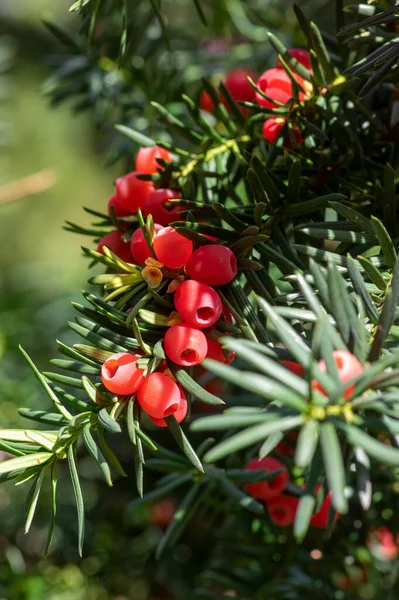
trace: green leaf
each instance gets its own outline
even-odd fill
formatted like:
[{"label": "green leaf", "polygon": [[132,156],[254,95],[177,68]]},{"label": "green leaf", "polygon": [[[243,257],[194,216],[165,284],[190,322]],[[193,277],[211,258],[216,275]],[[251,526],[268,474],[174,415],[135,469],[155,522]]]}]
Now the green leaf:
[{"label": "green leaf", "polygon": [[221,442],[207,452],[204,458],[205,462],[215,462],[233,453],[246,447],[251,446],[264,439],[269,435],[276,432],[282,432],[294,429],[302,424],[303,420],[302,416],[296,416],[292,417],[285,417],[277,419],[271,422],[262,423],[246,429],[232,436],[228,439]]},{"label": "green leaf", "polygon": [[55,529],[56,517],[56,509],[57,507],[56,502],[57,480],[57,475],[56,471],[57,469],[58,461],[55,461],[52,463],[50,475],[51,479],[51,518],[50,525],[45,548],[45,558],[47,557],[51,546],[54,534]]},{"label": "green leaf", "polygon": [[171,415],[165,418],[169,430],[181,449],[187,458],[193,466],[201,472],[204,472],[201,462],[184,433],[182,429],[176,420],[175,415]]},{"label": "green leaf", "polygon": [[95,442],[93,437],[90,431],[90,424],[87,424],[83,430],[83,436],[84,442],[89,452],[100,468],[108,485],[111,487],[113,485],[109,466],[104,456],[100,450]]},{"label": "green leaf", "polygon": [[323,458],[326,470],[326,474],[329,488],[332,493],[332,504],[337,511],[341,514],[346,514],[348,510],[348,504],[345,495],[345,469],[340,444],[336,430],[332,422],[321,423],[320,432],[320,439]]},{"label": "green leaf", "polygon": [[372,281],[381,291],[385,292],[387,287],[387,283],[383,276],[380,272],[372,262],[366,258],[362,256],[358,256],[357,259],[368,275]]},{"label": "green leaf", "polygon": [[85,518],[83,497],[80,485],[78,473],[76,465],[76,447],[74,444],[70,444],[67,449],[67,454],[68,462],[75,498],[77,508],[78,524],[78,547],[79,555],[82,557],[85,527]]},{"label": "green leaf", "polygon": [[50,413],[46,411],[29,409],[25,408],[19,408],[18,411],[19,415],[25,418],[39,422],[47,424],[56,425],[64,425],[69,422],[66,418],[59,414],[55,413]]},{"label": "green leaf", "polygon": [[168,361],[168,365],[172,373],[175,377],[177,381],[184,389],[203,402],[208,404],[219,405],[225,405],[224,401],[218,397],[206,391],[189,375],[185,369],[169,360]]},{"label": "green leaf", "polygon": [[372,215],[371,219],[371,223],[375,234],[378,239],[381,246],[382,252],[386,260],[388,266],[392,268],[394,267],[397,258],[397,254],[393,243],[385,227],[381,221]]},{"label": "green leaf", "polygon": [[120,133],[133,141],[141,147],[150,147],[156,145],[156,141],[143,134],[124,125],[118,124],[114,128]]},{"label": "green leaf", "polygon": [[38,370],[28,355],[21,346],[18,347],[31,368],[37,378],[47,393],[57,409],[68,421],[72,419],[72,415],[62,404],[59,400],[57,396],[51,388],[47,382],[45,378]]},{"label": "green leaf", "polygon": [[52,452],[38,452],[40,453],[35,453],[17,457],[12,459],[6,460],[0,463],[0,475],[14,471],[20,471],[33,467],[41,466],[54,456]]},{"label": "green leaf", "polygon": [[347,263],[348,271],[351,281],[356,292],[361,299],[369,319],[374,323],[378,322],[379,317],[377,309],[367,289],[360,271],[359,263],[347,254]]},{"label": "green leaf", "polygon": [[67,32],[63,30],[53,23],[43,20],[44,26],[49,30],[51,34],[55,36],[61,43],[79,54],[81,53],[81,48],[76,42]]},{"label": "green leaf", "polygon": [[357,486],[360,503],[364,511],[369,510],[372,500],[372,484],[370,474],[370,461],[365,451],[359,447],[355,447],[354,452],[356,463],[356,474]]},{"label": "green leaf", "polygon": [[98,418],[99,422],[105,429],[111,433],[120,433],[121,429],[120,424],[111,417],[107,409],[108,408],[102,408],[98,414]]},{"label": "green leaf", "polygon": [[292,389],[304,398],[308,396],[309,389],[307,382],[290,371],[273,359],[266,356],[254,350],[247,340],[236,339],[228,337],[224,337],[220,341],[226,348],[236,353],[238,357],[250,363],[253,368],[267,376],[278,381],[288,387]]},{"label": "green leaf", "polygon": [[313,495],[309,493],[305,493],[300,499],[294,522],[294,534],[295,538],[299,541],[303,540],[308,530],[310,523],[311,518],[315,507],[316,501]]},{"label": "green leaf", "polygon": [[158,561],[166,548],[173,543],[175,543],[195,513],[202,499],[201,488],[201,484],[198,483],[194,483],[184,498],[176,512],[172,520],[162,538],[157,548],[156,555]]},{"label": "green leaf", "polygon": [[279,418],[279,412],[270,410],[267,412],[263,410],[259,411],[257,410],[253,415],[251,412],[242,414],[241,412],[226,411],[219,415],[204,416],[196,420],[191,424],[190,429],[195,432],[211,431],[238,428],[247,427],[245,426],[258,424],[261,422],[267,422],[274,421]]},{"label": "green leaf", "polygon": [[128,506],[128,511],[135,511],[139,507],[144,506],[153,502],[166,496],[171,492],[184,485],[192,480],[192,474],[181,475],[179,474],[166,484],[158,486],[150,492],[145,494],[145,496],[137,498],[130,502]]},{"label": "green leaf", "polygon": [[250,496],[245,493],[230,482],[228,478],[221,474],[216,480],[228,498],[232,500],[236,504],[245,509],[255,514],[259,515],[263,515],[265,512],[264,506],[259,502]]},{"label": "green leaf", "polygon": [[104,433],[104,429],[99,429],[98,433],[99,439],[99,443],[102,451],[104,455],[108,461],[117,473],[123,477],[128,477],[119,460],[113,451],[109,447],[105,440]]},{"label": "green leaf", "polygon": [[128,400],[127,404],[126,419],[128,435],[130,441],[134,446],[136,443],[136,434],[134,420],[133,409],[134,401],[132,398]]},{"label": "green leaf", "polygon": [[399,466],[399,451],[397,448],[391,447],[377,440],[356,426],[346,423],[338,422],[336,426],[343,430],[346,435],[348,442],[353,445],[361,448],[370,456],[378,460],[383,464],[391,464],[389,465]]},{"label": "green leaf", "polygon": [[384,343],[396,318],[397,309],[399,302],[399,260],[397,260],[394,269],[391,284],[386,295],[376,330],[372,347],[369,356],[369,360],[373,362],[378,359],[379,356]]},{"label": "green leaf", "polygon": [[290,408],[299,412],[306,410],[307,403],[302,396],[292,389],[290,389],[278,382],[253,372],[242,371],[231,366],[209,359],[205,359],[202,364],[207,369],[221,378],[246,390],[254,393],[273,402],[275,401],[280,402]]},{"label": "green leaf", "polygon": [[25,526],[25,534],[29,532],[32,521],[33,520],[42,486],[47,469],[51,465],[46,465],[41,468],[40,472],[36,480],[33,485],[33,489],[32,494],[29,499],[29,502],[27,508],[27,516]]},{"label": "green leaf", "polygon": [[295,452],[295,465],[300,468],[306,468],[311,462],[316,450],[319,438],[320,427],[318,421],[310,420],[304,424],[300,431],[296,445]]}]

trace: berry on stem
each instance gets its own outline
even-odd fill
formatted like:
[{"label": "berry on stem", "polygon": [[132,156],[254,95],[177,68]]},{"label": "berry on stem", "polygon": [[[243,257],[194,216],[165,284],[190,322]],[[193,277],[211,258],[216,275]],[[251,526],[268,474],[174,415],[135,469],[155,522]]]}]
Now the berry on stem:
[{"label": "berry on stem", "polygon": [[119,204],[123,209],[129,212],[129,214],[136,213],[138,209],[143,207],[146,198],[154,189],[154,185],[152,181],[149,181],[138,179],[137,175],[143,174],[140,172],[134,171],[121,177],[116,180],[116,197]]},{"label": "berry on stem", "polygon": [[193,251],[193,245],[191,241],[180,234],[170,226],[159,231],[156,236],[153,243],[154,250],[157,258],[162,264],[171,269],[177,269],[183,267],[189,259]]},{"label": "berry on stem", "polygon": [[154,220],[164,226],[168,226],[170,222],[182,220],[179,215],[180,207],[168,203],[168,200],[177,199],[181,199],[180,194],[170,189],[158,189],[149,194],[145,200],[143,208],[143,214],[147,217],[150,213]]},{"label": "berry on stem", "polygon": [[[257,92],[256,93],[256,100],[260,106],[267,108],[277,108],[279,105],[272,101],[274,100],[284,105],[293,97],[293,92],[291,79],[283,69],[274,68],[265,71],[258,80],[257,86],[262,92],[268,96],[271,100],[266,99]],[[295,73],[293,73],[293,76],[305,92],[299,91],[299,99],[301,102],[305,100],[305,93],[306,93],[311,91],[311,84]]]},{"label": "berry on stem", "polygon": [[174,301],[175,307],[184,321],[193,326],[203,328],[211,327],[221,316],[223,307],[220,297],[214,289],[205,284],[192,279],[184,281],[177,289],[174,295]]},{"label": "berry on stem", "polygon": [[103,249],[104,246],[110,249],[113,253],[126,262],[131,263],[133,259],[129,243],[123,241],[122,236],[123,234],[119,231],[112,231],[101,238],[97,246],[97,251],[102,254],[104,254]]},{"label": "berry on stem", "polygon": [[[279,117],[271,117],[265,121],[262,128],[262,132],[265,139],[272,144],[276,143],[277,140],[286,122],[285,118]],[[303,142],[303,137],[301,132],[297,125],[293,125],[292,131],[293,131],[296,143],[299,144]],[[288,133],[286,134],[283,146],[286,148],[292,148],[292,144],[290,139]]]},{"label": "berry on stem", "polygon": [[206,356],[208,347],[207,340],[204,334],[200,329],[192,327],[186,323],[182,323],[171,327],[167,331],[164,338],[164,349],[167,357],[176,363],[182,366],[193,366],[198,364],[203,361]]},{"label": "berry on stem", "polygon": [[157,170],[164,168],[158,163],[157,163],[156,159],[162,159],[169,162],[172,160],[171,154],[165,149],[155,145],[150,147],[142,147],[138,152],[136,158],[135,166],[137,171],[142,173],[151,174],[157,173]]},{"label": "berry on stem", "polygon": [[[139,228],[133,233],[130,244],[130,248],[133,259],[136,264],[144,265],[146,260],[152,256],[150,249],[145,239],[142,229]],[[154,228],[156,233],[162,229],[163,229],[162,225],[154,222]]]},{"label": "berry on stem", "polygon": [[[173,414],[175,418],[178,423],[182,422],[186,416],[188,407],[187,399],[181,386],[177,385],[180,391],[180,402],[177,409]],[[151,421],[158,427],[167,427],[167,422],[163,419],[158,419],[150,416]]]},{"label": "berry on stem", "polygon": [[249,494],[256,498],[267,500],[279,495],[285,488],[289,480],[289,473],[285,466],[278,460],[272,457],[266,457],[262,459],[255,458],[248,462],[244,470],[251,470],[264,469],[268,472],[281,471],[278,475],[266,481],[255,483],[247,483],[244,487]]},{"label": "berry on stem", "polygon": [[[359,375],[363,372],[363,367],[358,358],[348,351],[340,350],[336,350],[332,353],[337,369],[340,382],[344,383]],[[355,384],[350,384],[345,390],[343,395],[345,399],[349,398],[352,394],[355,388]],[[314,380],[312,383],[312,387],[324,394],[327,394],[318,381]],[[318,364],[321,370],[326,373],[327,369],[326,364],[324,360],[320,360]]]},{"label": "berry on stem", "polygon": [[202,246],[193,252],[186,266],[186,271],[191,278],[209,285],[223,285],[232,281],[237,273],[237,261],[236,257],[230,248],[217,244]]},{"label": "berry on stem", "polygon": [[266,506],[271,520],[277,527],[284,527],[292,525],[294,521],[298,507],[299,502],[298,498],[284,494],[281,494],[266,502]]},{"label": "berry on stem", "polygon": [[175,382],[166,375],[158,372],[154,372],[145,378],[137,393],[137,399],[142,409],[151,417],[157,419],[162,419],[173,414],[178,410],[181,400],[181,391]]},{"label": "berry on stem", "polygon": [[116,353],[107,359],[102,365],[101,374],[102,381],[105,387],[114,394],[121,395],[129,395],[135,393],[140,386],[143,380],[143,370],[137,367],[137,358],[131,354],[127,353]]},{"label": "berry on stem", "polygon": [[115,215],[117,218],[129,216],[131,213],[123,208],[118,200],[116,193],[109,198],[107,206],[107,211],[108,215],[111,215],[111,206],[113,207]]}]

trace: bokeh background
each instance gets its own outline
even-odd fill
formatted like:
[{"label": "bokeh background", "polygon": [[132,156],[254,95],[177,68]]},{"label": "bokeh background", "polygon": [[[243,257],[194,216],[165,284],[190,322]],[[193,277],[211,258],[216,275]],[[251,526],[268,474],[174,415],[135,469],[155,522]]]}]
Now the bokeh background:
[{"label": "bokeh background", "polygon": [[[77,17],[68,13],[69,2],[62,0],[0,0],[0,427],[28,426],[18,415],[18,406],[41,408],[47,399],[18,351],[18,343],[23,346],[41,369],[46,369],[50,358],[56,354],[56,337],[68,342],[70,335],[65,325],[73,314],[70,300],[79,300],[87,275],[87,262],[82,258],[80,246],[89,240],[63,230],[65,220],[87,225],[90,220],[81,205],[101,211],[112,192],[112,181],[126,167],[120,162],[107,167],[103,136],[96,129],[90,111],[75,114],[68,102],[51,110],[48,98],[42,93],[44,84],[52,73],[49,63],[58,46],[40,21],[44,18],[75,32]],[[54,548],[46,562],[43,557],[48,515],[44,493],[33,525],[27,537],[23,533],[25,485],[16,489],[12,484],[0,485],[0,600],[164,600],[190,597],[190,584],[207,555],[213,523],[208,514],[200,514],[176,548],[157,566],[151,554],[173,513],[174,498],[132,513],[126,506],[135,495],[134,479],[116,480],[114,491],[107,490],[90,459],[81,457],[79,461],[87,511],[87,532],[84,558],[80,560],[77,553],[73,492],[66,474],[61,473],[59,510]],[[288,43],[293,32],[293,16],[290,1],[253,2],[262,9]],[[204,32],[189,0],[180,0],[178,17],[189,24],[190,35],[198,37],[190,47],[201,46]],[[231,44],[231,34],[224,3],[220,2],[221,9],[213,23],[214,30]],[[328,25],[327,1],[312,2],[314,16]],[[234,50],[242,55],[247,67],[251,61],[251,44],[240,31],[242,44]],[[263,68],[269,67],[273,59],[271,49],[258,43],[258,64],[263,61]],[[118,450],[127,471],[132,473],[133,466],[129,445],[122,442]],[[205,71],[217,71],[220,66],[208,63],[205,54],[202,58]],[[186,71],[195,89],[197,72],[192,68]],[[153,35],[160,36],[159,27],[154,23]]]}]

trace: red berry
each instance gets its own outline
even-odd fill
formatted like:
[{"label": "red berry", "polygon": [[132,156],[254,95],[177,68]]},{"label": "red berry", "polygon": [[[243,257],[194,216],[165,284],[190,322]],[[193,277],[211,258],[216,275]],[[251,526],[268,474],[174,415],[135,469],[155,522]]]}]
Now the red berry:
[{"label": "red berry", "polygon": [[286,120],[280,117],[271,117],[266,120],[263,125],[262,130],[263,135],[266,140],[271,143],[274,144],[277,140],[285,124]]},{"label": "red berry", "polygon": [[167,267],[173,269],[177,269],[183,267],[187,262],[193,251],[193,246],[192,242],[180,234],[171,227],[166,227],[158,232],[153,243],[154,250],[158,260]]},{"label": "red berry", "polygon": [[[264,122],[262,130],[263,135],[266,140],[273,144],[276,142],[285,124],[286,120],[280,117],[271,117]],[[296,142],[298,144],[302,143],[304,140],[301,132],[297,125],[293,125],[292,131],[293,131]],[[292,148],[292,142],[287,131],[285,137],[283,146],[286,148]]]},{"label": "red berry", "polygon": [[175,191],[168,189],[158,189],[149,194],[144,203],[143,212],[146,217],[150,213],[154,220],[164,226],[168,226],[170,222],[182,220],[179,214],[180,207],[168,203],[168,200],[175,199],[181,199],[180,194]]},{"label": "red berry", "polygon": [[214,289],[203,283],[193,280],[185,280],[177,289],[174,296],[174,301],[175,307],[184,321],[190,325],[196,327],[204,328],[211,327],[220,317],[222,313],[222,303],[220,297]]},{"label": "red berry", "polygon": [[186,266],[186,271],[191,278],[209,285],[223,285],[232,281],[237,273],[237,260],[235,255],[228,247],[217,244],[202,246],[193,252]]},{"label": "red berry", "polygon": [[110,214],[111,216],[111,205],[114,209],[114,213],[117,218],[129,216],[131,213],[123,208],[119,202],[118,201],[116,194],[115,194],[110,197],[107,205],[108,209],[107,211],[109,216]]},{"label": "red berry", "polygon": [[[151,508],[151,522],[155,525],[161,528],[167,527],[173,518],[177,508],[175,503],[170,500],[165,499],[155,502]],[[151,597],[152,600],[156,600],[155,597]]]},{"label": "red berry", "polygon": [[[256,99],[258,104],[266,108],[275,108],[279,106],[272,101],[273,99],[285,105],[293,96],[292,83],[290,78],[284,70],[274,68],[266,71],[262,74],[257,83],[257,87],[263,91],[271,100],[267,100],[258,93],[256,93]],[[309,82],[307,82],[301,77],[294,72],[293,75],[296,80],[305,91],[310,91],[311,88]],[[299,92],[299,100],[304,101],[306,95],[302,92]]]},{"label": "red berry", "polygon": [[[332,353],[338,372],[340,382],[344,383],[359,375],[363,372],[363,367],[359,360],[350,352],[342,350],[337,350]],[[354,384],[347,386],[343,394],[345,399],[349,398],[352,394],[355,388]],[[312,387],[325,395],[325,391],[317,380],[312,381]],[[318,364],[321,370],[325,373],[328,371],[324,360],[320,360]]]},{"label": "red berry", "polygon": [[281,364],[285,366],[288,370],[297,375],[303,378],[305,371],[304,367],[300,364],[296,362],[290,361],[281,360]]},{"label": "red berry", "polygon": [[[312,66],[309,51],[299,48],[288,49],[289,54],[307,69],[312,71]],[[276,62],[276,68],[282,69],[283,68],[278,58]]]},{"label": "red berry", "polygon": [[167,331],[164,338],[164,349],[167,356],[174,362],[182,366],[193,366],[198,364],[203,361],[207,353],[207,340],[204,334],[200,329],[192,327],[185,323],[170,327]]},{"label": "red berry", "polygon": [[255,91],[249,83],[247,78],[250,77],[255,82],[257,78],[257,74],[250,70],[241,68],[236,68],[227,73],[225,82],[225,86],[234,100],[238,102],[241,101],[253,102],[255,98]]},{"label": "red berry", "polygon": [[114,394],[121,395],[129,395],[135,393],[142,383],[143,377],[143,370],[137,367],[137,358],[129,353],[116,353],[107,359],[102,365],[101,374],[102,381],[105,387]]},{"label": "red berry", "polygon": [[[294,445],[298,437],[298,433],[296,431],[292,431],[287,434],[285,438],[278,443],[275,448],[275,451],[282,456],[291,457],[295,454],[295,447]],[[295,364],[297,363],[292,363]]]},{"label": "red berry", "polygon": [[215,108],[214,104],[211,98],[208,93],[204,90],[201,91],[200,99],[199,104],[200,102],[200,108],[205,111],[211,113],[213,113]]},{"label": "red berry", "polygon": [[156,159],[162,159],[169,162],[172,160],[171,154],[166,150],[158,146],[154,146],[150,147],[142,147],[138,152],[136,159],[135,165],[137,171],[142,173],[151,174],[157,173],[157,169],[162,169],[161,165],[157,163]]},{"label": "red berry", "polygon": [[[186,417],[188,405],[186,397],[182,388],[178,385],[180,393],[180,402],[177,409],[173,414],[177,422],[180,423]],[[151,421],[158,427],[167,427],[167,422],[163,419],[158,419],[150,416]]]},{"label": "red berry", "polygon": [[283,494],[275,497],[266,503],[267,509],[271,520],[277,527],[285,527],[290,525],[294,522],[299,502],[297,498]]},{"label": "red berry", "polygon": [[104,246],[110,249],[113,253],[126,262],[131,263],[133,259],[132,256],[129,243],[122,240],[122,236],[123,234],[119,231],[112,231],[101,238],[97,246],[97,251],[102,254],[104,254],[103,249]]},{"label": "red berry", "polygon": [[249,470],[264,469],[268,472],[273,472],[278,470],[282,470],[282,472],[271,479],[263,482],[245,484],[246,491],[251,495],[256,498],[267,500],[279,495],[285,488],[289,480],[289,473],[285,466],[277,459],[270,457],[266,457],[262,459],[251,459],[244,469]]},{"label": "red berry", "polygon": [[151,417],[158,419],[164,419],[165,417],[175,413],[179,407],[181,396],[180,390],[176,383],[169,377],[161,373],[155,372],[144,379],[137,393],[137,399],[142,409]]},{"label": "red berry", "polygon": [[208,347],[208,351],[206,357],[217,361],[226,364],[230,364],[234,360],[235,356],[235,352],[229,351],[224,351],[221,345],[217,342],[207,337]]},{"label": "red berry", "polygon": [[142,174],[136,170],[121,177],[116,180],[116,195],[117,201],[123,209],[129,212],[129,214],[136,213],[138,209],[143,207],[146,198],[154,189],[154,184],[150,181],[138,179],[137,175]]},{"label": "red berry", "polygon": [[329,492],[326,497],[319,511],[312,516],[310,522],[311,525],[318,528],[325,529],[327,528],[330,510],[332,493]]},{"label": "red berry", "polygon": [[[144,265],[147,258],[152,256],[150,249],[148,246],[141,228],[138,228],[133,234],[131,239],[130,248],[133,259],[136,264]],[[162,225],[154,223],[154,228],[156,233],[162,229],[163,229]]]}]

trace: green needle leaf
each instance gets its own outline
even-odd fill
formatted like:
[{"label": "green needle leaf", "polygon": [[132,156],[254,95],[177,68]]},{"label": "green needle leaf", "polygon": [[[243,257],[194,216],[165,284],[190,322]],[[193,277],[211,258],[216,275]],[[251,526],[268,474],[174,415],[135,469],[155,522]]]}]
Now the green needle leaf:
[{"label": "green needle leaf", "polygon": [[77,508],[78,524],[78,547],[79,555],[82,557],[85,528],[85,523],[84,504],[83,497],[80,485],[78,473],[76,465],[76,445],[70,444],[67,450],[67,454],[68,462],[75,498]]}]

